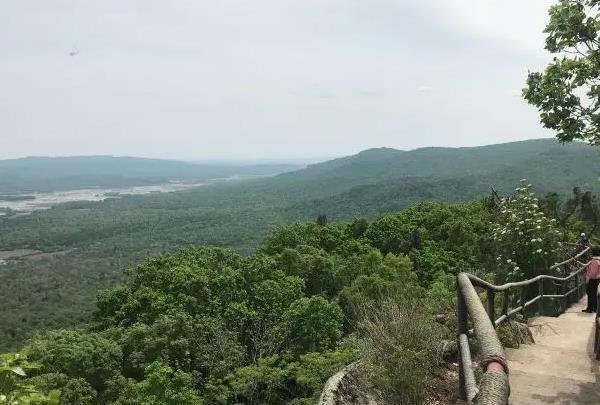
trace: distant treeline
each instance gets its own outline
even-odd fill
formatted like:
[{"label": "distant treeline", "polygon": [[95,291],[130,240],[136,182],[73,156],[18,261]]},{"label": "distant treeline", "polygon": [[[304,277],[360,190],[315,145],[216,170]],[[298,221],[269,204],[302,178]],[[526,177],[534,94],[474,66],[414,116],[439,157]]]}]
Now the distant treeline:
[{"label": "distant treeline", "polygon": [[0,195],[0,201],[19,201],[34,200],[37,198],[33,195]]}]

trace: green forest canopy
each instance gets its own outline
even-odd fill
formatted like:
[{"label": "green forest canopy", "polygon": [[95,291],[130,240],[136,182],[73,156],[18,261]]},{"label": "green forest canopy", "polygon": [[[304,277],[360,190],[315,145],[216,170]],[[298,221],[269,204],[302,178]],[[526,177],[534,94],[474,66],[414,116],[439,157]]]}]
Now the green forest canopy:
[{"label": "green forest canopy", "polygon": [[306,169],[266,179],[215,185],[191,191],[143,196],[131,196],[99,202],[80,202],[65,204],[26,216],[0,217],[0,250],[30,248],[50,252],[67,252],[61,256],[11,261],[0,267],[0,305],[4,309],[0,314],[0,344],[6,349],[14,349],[35,331],[76,325],[87,321],[94,307],[94,300],[98,291],[111,287],[124,280],[123,271],[147,257],[172,252],[179,248],[201,245],[232,247],[247,253],[254,251],[271,227],[300,220],[312,220],[325,214],[329,221],[348,221],[357,216],[374,219],[387,213],[396,212],[420,201],[435,200],[450,202],[469,201],[488,195],[491,184],[501,191],[511,190],[521,177],[529,174],[539,196],[557,190],[559,199],[570,193],[573,185],[580,185],[582,190],[596,190],[596,173],[600,172],[600,163],[595,149],[583,144],[560,145],[549,139],[473,148],[429,148],[405,152],[386,149],[369,150],[354,156],[310,166]]},{"label": "green forest canopy", "polygon": [[[488,239],[489,214],[484,204],[478,202],[461,205],[424,203],[396,214],[385,216],[371,223],[359,218],[347,224],[296,223],[274,228],[252,255],[244,256],[230,249],[203,247],[185,249],[174,254],[147,259],[128,273],[124,283],[98,296],[94,317],[86,328],[45,332],[30,340],[21,351],[42,368],[30,372],[30,381],[45,390],[60,389],[64,403],[172,404],[287,403],[313,403],[327,377],[359,356],[361,344],[353,343],[361,315],[359,308],[378,305],[388,299],[417,300],[428,303],[423,316],[431,322],[434,314],[448,311],[452,304],[451,275],[464,268],[481,268],[489,258]],[[435,327],[436,333],[445,334],[442,329]]]},{"label": "green forest canopy", "polygon": [[[538,201],[526,186],[519,186],[511,206],[496,205],[493,198],[455,205],[429,201],[374,220],[356,219],[346,223],[300,222],[273,228],[253,253],[245,256],[231,249],[203,246],[184,249],[176,253],[150,258],[128,271],[123,283],[98,295],[94,315],[84,327],[42,332],[28,340],[20,352],[40,368],[31,368],[23,381],[44,393],[60,392],[62,404],[262,404],[313,404],[327,378],[342,367],[360,358],[368,389],[389,403],[420,403],[438,383],[434,382],[438,368],[440,343],[454,338],[453,276],[464,270],[501,283],[511,276],[497,260],[498,254],[520,252],[513,260],[524,269],[535,260],[547,268],[558,256],[557,234],[551,232],[546,235],[537,230],[537,220],[521,228],[526,234],[522,247],[508,239],[497,242],[498,229],[522,218],[527,222],[544,216],[542,209],[558,213],[561,220],[545,220],[544,227],[554,228],[564,239],[570,239],[586,225],[581,195],[577,193],[566,205],[555,205],[553,196]],[[520,207],[521,202],[528,204],[530,214],[514,219],[503,211]],[[539,233],[543,253],[528,241]],[[440,313],[446,319],[439,324]]]}]

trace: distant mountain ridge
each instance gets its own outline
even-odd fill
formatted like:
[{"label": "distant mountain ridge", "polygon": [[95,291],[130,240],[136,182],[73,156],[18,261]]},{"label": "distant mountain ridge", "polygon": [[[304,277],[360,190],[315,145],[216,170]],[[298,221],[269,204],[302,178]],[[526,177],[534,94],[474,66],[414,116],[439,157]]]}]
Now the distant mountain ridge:
[{"label": "distant mountain ridge", "polygon": [[463,176],[467,174],[476,174],[487,173],[527,162],[531,159],[538,159],[543,157],[556,158],[564,154],[577,159],[586,159],[586,162],[579,162],[590,167],[600,167],[600,163],[590,162],[595,159],[600,162],[600,155],[595,148],[583,143],[559,144],[553,139],[537,139],[484,146],[451,148],[430,147],[404,151],[387,148],[369,149],[355,155],[308,166],[306,169],[282,175],[284,177],[292,177],[301,175],[314,176],[329,175],[329,176],[379,179],[415,176],[421,177],[436,176]]},{"label": "distant mountain ridge", "polygon": [[[288,195],[293,198],[314,199],[332,198],[341,193],[347,193],[355,187],[378,185],[382,190],[392,188],[414,189],[408,186],[419,184],[422,189],[429,185],[439,191],[442,184],[463,184],[465,188],[450,198],[449,193],[435,193],[430,198],[457,201],[474,198],[488,192],[492,185],[505,192],[511,191],[521,178],[527,178],[536,188],[539,193],[554,191],[565,194],[569,193],[575,185],[594,191],[600,191],[598,179],[600,172],[600,154],[597,148],[580,142],[561,144],[552,139],[538,139],[476,147],[446,148],[431,147],[405,151],[383,148],[365,150],[355,155],[311,165],[303,169],[278,175],[262,182],[264,188]],[[412,201],[410,193],[403,195]],[[354,189],[354,196],[359,198]],[[305,201],[303,205],[311,205]],[[455,185],[450,188],[456,190]]]},{"label": "distant mountain ridge", "polygon": [[[302,167],[290,164],[229,165],[219,164],[200,164],[170,160],[114,156],[36,157],[0,161],[0,194],[10,194],[94,187],[114,187],[163,183],[173,180],[189,182],[198,182],[235,175],[277,175],[241,184],[223,186],[223,198],[237,201],[238,207],[248,203],[248,198],[257,199],[259,204],[271,204],[285,209],[294,218],[304,215],[313,215],[319,210],[339,212],[341,218],[346,218],[348,209],[354,206],[358,215],[364,210],[371,214],[403,208],[410,203],[426,199],[438,199],[446,201],[462,201],[486,195],[492,185],[500,191],[510,191],[520,178],[527,178],[541,194],[551,191],[567,194],[575,186],[599,192],[600,156],[597,148],[580,142],[561,144],[552,139],[537,139],[475,147],[428,147],[405,151],[388,148],[367,149],[356,154]],[[344,209],[334,209],[342,200]]]},{"label": "distant mountain ridge", "polygon": [[116,187],[155,184],[173,180],[191,182],[200,181],[237,175],[271,175],[302,167],[294,164],[204,164],[170,160],[132,157],[98,156],[74,156],[70,157],[31,157],[15,159],[0,160],[0,194],[57,191],[91,187]]}]

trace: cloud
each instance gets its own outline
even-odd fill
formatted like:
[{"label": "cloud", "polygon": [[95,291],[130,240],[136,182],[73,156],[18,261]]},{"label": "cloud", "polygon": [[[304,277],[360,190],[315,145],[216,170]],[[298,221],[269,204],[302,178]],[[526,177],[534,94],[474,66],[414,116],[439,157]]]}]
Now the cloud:
[{"label": "cloud", "polygon": [[485,40],[501,42],[518,50],[539,55],[544,54],[544,36],[543,31],[548,19],[548,8],[556,2],[552,0],[404,0],[415,8],[421,10],[428,15],[438,24],[446,25],[451,30]]},{"label": "cloud", "polygon": [[[44,154],[109,154],[207,158],[318,156],[346,154],[381,144],[404,149],[428,145],[469,145],[542,135],[536,110],[506,93],[525,81],[527,69],[540,64],[541,34],[546,16],[546,0],[232,0],[212,1],[182,0],[167,4],[159,0],[107,0],[97,2],[6,0],[0,10],[3,55],[0,71],[0,158]],[[76,58],[67,56],[74,44],[82,51]],[[436,120],[430,120],[432,108],[436,110]],[[512,120],[500,120],[508,114]]]}]

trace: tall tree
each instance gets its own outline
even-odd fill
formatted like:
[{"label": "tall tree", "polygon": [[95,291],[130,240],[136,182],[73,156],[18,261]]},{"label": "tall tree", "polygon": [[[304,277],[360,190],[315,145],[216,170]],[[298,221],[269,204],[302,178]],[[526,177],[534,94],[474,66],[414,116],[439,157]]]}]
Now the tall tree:
[{"label": "tall tree", "polygon": [[549,9],[550,20],[544,32],[547,34],[545,48],[555,56],[543,72],[530,72],[523,93],[524,98],[531,104],[537,107],[540,113],[541,122],[545,127],[556,131],[556,137],[562,142],[581,140],[600,145],[600,0],[560,0]]}]

